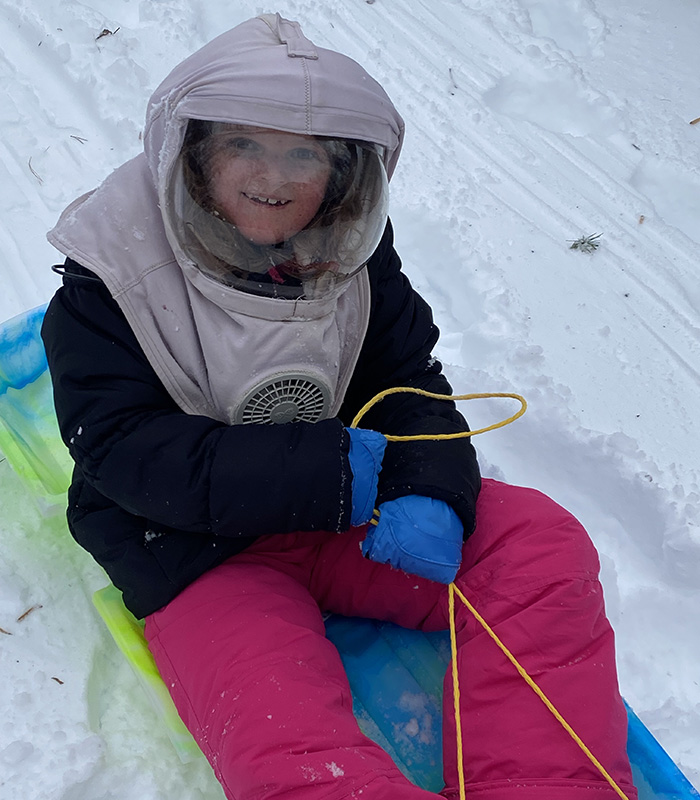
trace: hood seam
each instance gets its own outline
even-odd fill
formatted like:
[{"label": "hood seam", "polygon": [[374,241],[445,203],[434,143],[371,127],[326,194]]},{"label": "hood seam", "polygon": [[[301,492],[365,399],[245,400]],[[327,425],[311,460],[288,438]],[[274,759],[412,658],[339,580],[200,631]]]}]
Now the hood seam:
[{"label": "hood seam", "polygon": [[311,87],[310,74],[307,63],[305,58],[302,58],[301,60],[304,77],[305,87],[306,119],[306,129],[307,135],[311,133],[312,127],[311,96]]}]

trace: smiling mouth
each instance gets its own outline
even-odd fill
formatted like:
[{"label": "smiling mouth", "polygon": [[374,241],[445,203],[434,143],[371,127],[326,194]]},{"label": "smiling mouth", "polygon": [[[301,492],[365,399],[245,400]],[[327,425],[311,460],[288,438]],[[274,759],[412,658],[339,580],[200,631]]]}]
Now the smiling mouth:
[{"label": "smiling mouth", "polygon": [[280,207],[285,206],[291,202],[291,200],[287,200],[271,198],[249,194],[242,192],[243,196],[249,200],[259,205],[274,207]]}]

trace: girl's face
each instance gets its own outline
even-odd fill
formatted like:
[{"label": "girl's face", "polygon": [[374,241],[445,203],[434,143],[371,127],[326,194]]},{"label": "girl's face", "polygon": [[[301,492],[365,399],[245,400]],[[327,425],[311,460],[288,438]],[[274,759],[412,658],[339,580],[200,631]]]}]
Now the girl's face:
[{"label": "girl's face", "polygon": [[287,240],[307,226],[315,216],[325,195],[331,168],[327,153],[316,139],[310,136],[263,129],[240,130],[232,127],[230,132],[216,133],[213,138],[213,152],[208,163],[207,176],[212,199],[219,214],[238,228],[242,235],[255,244],[270,245]]}]

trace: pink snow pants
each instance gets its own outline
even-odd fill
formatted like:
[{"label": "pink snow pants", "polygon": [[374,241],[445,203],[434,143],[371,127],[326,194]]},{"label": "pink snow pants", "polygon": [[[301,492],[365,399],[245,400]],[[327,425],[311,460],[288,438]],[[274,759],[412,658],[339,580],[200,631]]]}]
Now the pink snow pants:
[{"label": "pink snow pants", "polygon": [[[434,631],[448,628],[448,587],[365,560],[359,550],[364,528],[343,534],[307,533],[266,537],[196,580],[171,603],[146,619],[146,637],[182,718],[207,756],[229,800],[342,800],[434,800],[438,797],[409,783],[381,748],[361,734],[353,715],[351,694],[337,650],[325,637],[321,611],[392,621],[406,628]],[[478,528],[464,545],[463,562],[456,583],[526,669],[631,800],[636,798],[626,753],[626,715],[617,686],[613,633],[605,616],[597,553],[581,525],[567,512],[539,492],[484,479],[477,510]],[[458,598],[456,608],[464,769],[468,800],[614,800],[618,796],[524,681]],[[445,682],[444,742],[444,798],[459,797],[451,676]]]}]

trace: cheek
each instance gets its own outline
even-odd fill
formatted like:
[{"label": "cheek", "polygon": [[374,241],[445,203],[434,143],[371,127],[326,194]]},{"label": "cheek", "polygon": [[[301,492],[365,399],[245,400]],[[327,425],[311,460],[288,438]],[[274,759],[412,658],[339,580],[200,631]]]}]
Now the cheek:
[{"label": "cheek", "polygon": [[250,177],[245,169],[240,164],[230,163],[220,167],[214,167],[209,177],[212,197],[218,204],[227,200],[234,200],[245,186]]},{"label": "cheek", "polygon": [[313,204],[318,208],[323,200],[325,196],[328,183],[328,176],[319,176],[319,177],[304,184],[300,192],[300,194],[309,206]]},{"label": "cheek", "polygon": [[298,195],[298,200],[307,208],[315,207],[316,209],[321,203],[325,194],[318,187],[304,186]]}]

